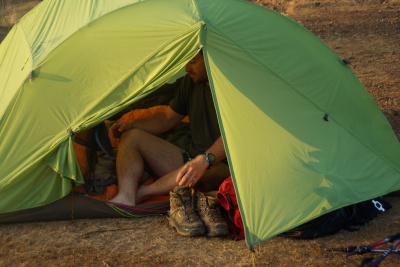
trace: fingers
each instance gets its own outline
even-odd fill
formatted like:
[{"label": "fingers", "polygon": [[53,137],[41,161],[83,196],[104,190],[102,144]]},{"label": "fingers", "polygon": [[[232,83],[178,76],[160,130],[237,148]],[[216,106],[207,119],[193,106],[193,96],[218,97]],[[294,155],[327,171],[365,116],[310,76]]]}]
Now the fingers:
[{"label": "fingers", "polygon": [[115,123],[109,128],[109,132],[110,132],[112,137],[114,138],[118,138],[119,137],[118,134],[119,123]]},{"label": "fingers", "polygon": [[119,138],[123,132],[127,130],[128,129],[126,123],[123,123],[119,122],[112,125],[109,130],[113,138]]},{"label": "fingers", "polygon": [[192,168],[191,168],[186,165],[184,165],[184,166],[178,174],[176,180],[179,186],[189,186],[189,184],[193,184],[194,185],[196,181],[195,180],[195,174],[193,174],[193,172]]},{"label": "fingers", "polygon": [[195,183],[194,183],[193,179],[189,178],[183,178],[182,181],[181,179],[179,183],[178,181],[178,185],[181,186],[194,186]]},{"label": "fingers", "polygon": [[195,159],[185,164],[179,172],[176,178],[176,182],[177,182],[179,186],[188,186],[193,187],[200,180],[204,173],[206,169],[207,165],[202,164],[202,162]]},{"label": "fingers", "polygon": [[189,182],[188,186],[191,187],[195,187],[193,186],[197,183],[198,179],[197,177],[193,177],[191,181]]},{"label": "fingers", "polygon": [[198,179],[197,177],[193,176],[184,176],[178,183],[179,186],[187,186],[192,187],[197,183]]}]

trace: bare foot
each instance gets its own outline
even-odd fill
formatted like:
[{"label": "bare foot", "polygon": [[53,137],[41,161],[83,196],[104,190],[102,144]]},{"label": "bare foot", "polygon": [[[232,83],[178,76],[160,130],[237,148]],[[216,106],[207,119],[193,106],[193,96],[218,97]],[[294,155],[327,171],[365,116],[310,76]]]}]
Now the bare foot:
[{"label": "bare foot", "polygon": [[125,205],[130,206],[134,206],[136,205],[135,201],[133,201],[131,200],[136,198],[132,198],[132,199],[126,195],[121,194],[117,194],[114,198],[108,201],[108,202],[113,203]]}]

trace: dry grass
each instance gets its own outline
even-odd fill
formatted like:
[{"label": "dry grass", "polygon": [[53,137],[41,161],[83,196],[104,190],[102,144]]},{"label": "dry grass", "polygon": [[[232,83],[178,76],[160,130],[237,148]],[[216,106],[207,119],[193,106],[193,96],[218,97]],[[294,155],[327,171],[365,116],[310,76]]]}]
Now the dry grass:
[{"label": "dry grass", "polygon": [[40,0],[0,0],[0,43],[4,38],[5,36],[12,27],[19,19],[40,2]]},{"label": "dry grass", "polygon": [[[139,219],[108,219],[44,222],[4,225],[0,225],[0,266],[183,266],[252,266],[252,253],[243,241],[233,241],[228,238],[216,238],[212,239],[204,237],[186,238],[178,235],[173,229],[169,228],[166,217],[147,217]],[[334,266],[358,266],[365,257],[376,257],[381,254],[358,255],[346,258],[344,253],[327,251],[326,248],[365,245],[373,243],[398,232],[400,225],[400,198],[393,198],[389,201],[395,206],[386,214],[381,215],[359,231],[353,232],[342,231],[333,236],[329,236],[313,240],[297,240],[279,237],[273,238],[255,246],[254,262],[256,266],[311,266],[315,267]],[[400,256],[392,253],[383,262],[381,267],[390,266],[400,266]]]},{"label": "dry grass", "polygon": [[[252,266],[252,253],[243,241],[236,242],[226,238],[184,238],[168,227],[166,217],[147,217],[140,219],[108,219],[46,222],[4,225],[0,225],[0,266]],[[351,67],[379,106],[383,109],[396,134],[400,139],[400,117],[395,111],[400,109],[400,26],[400,0],[329,0],[311,1],[307,0],[291,1],[264,1],[254,0],[260,4],[266,5],[287,15],[298,21],[318,36],[341,56],[351,62]],[[400,197],[389,198],[394,207],[385,214],[381,215],[359,231],[353,232],[342,231],[335,235],[313,240],[295,240],[287,238],[276,237],[257,245],[254,257],[256,266],[358,266],[363,258],[376,255],[365,255],[346,258],[344,254],[325,251],[327,247],[346,247],[350,245],[364,245],[372,243],[399,232],[400,226]],[[390,254],[380,266],[400,266],[400,255]],[[1,1],[2,13],[4,4],[14,1]]]}]

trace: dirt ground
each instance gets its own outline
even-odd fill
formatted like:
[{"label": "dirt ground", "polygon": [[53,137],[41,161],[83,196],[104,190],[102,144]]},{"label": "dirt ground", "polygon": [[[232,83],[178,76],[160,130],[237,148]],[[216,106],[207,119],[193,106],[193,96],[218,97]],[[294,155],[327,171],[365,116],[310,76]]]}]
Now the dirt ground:
[{"label": "dirt ground", "polygon": [[[400,197],[390,197],[389,200],[393,208],[356,232],[342,231],[335,235],[312,240],[297,240],[280,237],[276,237],[261,243],[255,247],[255,254],[251,253],[244,241],[233,241],[228,238],[183,238],[168,226],[167,219],[161,216],[136,219],[108,219],[44,222],[0,225],[0,266],[253,266],[295,266],[358,266],[364,257],[377,257],[381,254],[359,255],[345,258],[344,253],[325,251],[330,247],[344,247],[370,244],[383,239],[400,231]],[[323,0],[317,1],[307,0],[255,1],[293,18],[319,37],[343,58],[349,61],[351,67],[388,118],[398,138],[400,139],[400,63],[400,0]],[[400,266],[400,254],[390,254],[379,266]],[[1,28],[3,33],[9,26]]]}]

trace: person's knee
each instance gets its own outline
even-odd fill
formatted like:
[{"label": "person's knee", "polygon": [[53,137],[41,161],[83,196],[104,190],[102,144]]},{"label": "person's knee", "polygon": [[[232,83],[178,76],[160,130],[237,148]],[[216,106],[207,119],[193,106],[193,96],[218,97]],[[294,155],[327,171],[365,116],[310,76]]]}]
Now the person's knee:
[{"label": "person's knee", "polygon": [[200,181],[196,184],[195,188],[203,192],[207,192],[214,191],[219,189],[219,187],[226,178],[230,176],[230,173],[229,168],[226,164],[222,163],[217,163],[216,165],[212,167],[208,170],[206,172]]},{"label": "person's knee", "polygon": [[203,192],[218,191],[220,186],[222,183],[229,175],[225,175],[221,176],[207,177],[205,179],[201,179],[195,186],[195,190],[196,189]]},{"label": "person's knee", "polygon": [[218,181],[199,181],[194,187],[195,189],[204,193],[208,192],[217,191],[218,191],[220,186],[222,183],[224,179],[218,179]]},{"label": "person's knee", "polygon": [[136,147],[143,141],[146,135],[149,135],[149,133],[139,129],[132,129],[127,131],[122,134],[119,142],[120,147],[121,145],[126,146],[131,148]]}]

